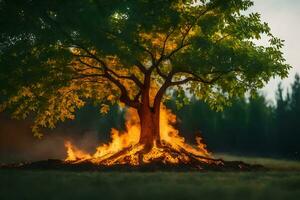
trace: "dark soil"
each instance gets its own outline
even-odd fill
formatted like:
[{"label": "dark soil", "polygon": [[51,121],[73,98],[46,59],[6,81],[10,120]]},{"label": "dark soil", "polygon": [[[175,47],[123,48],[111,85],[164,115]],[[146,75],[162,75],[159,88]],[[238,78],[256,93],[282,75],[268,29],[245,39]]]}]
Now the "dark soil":
[{"label": "dark soil", "polygon": [[209,163],[203,162],[195,162],[175,164],[166,164],[162,162],[158,161],[154,161],[150,163],[137,166],[127,165],[129,164],[107,166],[105,165],[100,165],[87,161],[76,163],[65,162],[61,160],[55,159],[50,159],[33,162],[26,162],[10,164],[4,164],[0,166],[1,169],[14,169],[45,170],[58,170],[81,171],[124,171],[128,172],[142,171],[140,172],[149,171],[203,171],[201,172],[210,171],[263,171],[267,169],[261,165],[255,165],[249,164],[239,161],[233,161],[215,160],[216,162]]}]

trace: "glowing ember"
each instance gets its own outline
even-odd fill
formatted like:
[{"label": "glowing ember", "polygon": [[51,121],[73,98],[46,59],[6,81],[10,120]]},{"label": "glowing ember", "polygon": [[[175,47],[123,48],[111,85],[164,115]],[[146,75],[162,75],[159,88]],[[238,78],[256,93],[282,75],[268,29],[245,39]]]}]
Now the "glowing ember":
[{"label": "glowing ember", "polygon": [[144,146],[139,144],[140,132],[140,124],[137,112],[133,109],[129,109],[126,115],[126,132],[120,132],[114,129],[111,132],[111,141],[109,144],[105,144],[98,146],[95,153],[91,155],[77,148],[68,141],[64,142],[67,149],[67,155],[66,162],[79,163],[87,160],[95,164],[104,165],[124,164],[137,165],[159,161],[168,164],[188,163],[194,160],[207,163],[212,162],[211,155],[206,149],[206,145],[202,143],[200,137],[196,137],[197,146],[192,146],[186,143],[185,142],[184,138],[179,135],[179,131],[174,128],[172,124],[176,123],[176,116],[164,106],[161,106],[160,111],[160,133],[161,145],[154,144],[150,151],[145,151]]}]

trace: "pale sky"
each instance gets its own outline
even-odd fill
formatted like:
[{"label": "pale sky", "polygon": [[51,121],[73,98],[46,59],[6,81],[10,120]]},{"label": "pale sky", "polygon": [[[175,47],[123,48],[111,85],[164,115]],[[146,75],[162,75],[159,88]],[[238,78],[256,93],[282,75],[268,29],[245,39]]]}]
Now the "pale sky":
[{"label": "pale sky", "polygon": [[[288,64],[289,64],[293,67],[290,71],[289,77],[283,80],[282,81],[285,88],[289,86],[293,82],[295,74],[298,73],[300,74],[300,0],[254,0],[254,7],[250,10],[261,14],[262,21],[267,22],[271,28],[273,35],[285,40],[285,45],[283,49],[285,59],[286,59]],[[277,79],[271,80],[262,91],[267,95],[268,100],[274,99],[274,92],[280,80],[278,77]]]}]

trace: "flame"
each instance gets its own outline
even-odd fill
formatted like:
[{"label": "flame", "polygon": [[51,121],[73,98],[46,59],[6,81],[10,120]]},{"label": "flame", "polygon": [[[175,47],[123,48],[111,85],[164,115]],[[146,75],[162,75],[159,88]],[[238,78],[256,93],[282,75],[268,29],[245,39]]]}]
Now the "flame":
[{"label": "flame", "polygon": [[155,161],[160,161],[164,163],[170,163],[174,164],[182,162],[183,163],[189,163],[192,154],[195,159],[206,162],[210,161],[202,158],[211,158],[211,154],[207,151],[206,146],[202,141],[201,137],[196,138],[197,145],[193,146],[186,143],[184,138],[179,135],[179,131],[175,129],[173,125],[176,123],[176,116],[168,109],[163,104],[160,109],[160,135],[163,146],[161,147],[154,144],[153,148],[150,151],[143,153],[143,145],[139,144],[140,130],[139,118],[135,109],[128,109],[126,116],[126,132],[121,132],[115,129],[112,129],[111,134],[111,142],[107,144],[99,145],[93,155],[91,155],[79,149],[69,141],[64,142],[67,150],[67,155],[66,162],[72,162],[76,163],[88,160],[96,164],[106,165],[123,164],[138,165],[144,163],[149,163]]},{"label": "flame", "polygon": [[82,150],[78,149],[76,146],[72,145],[73,144],[69,141],[66,141],[65,144],[65,146],[67,150],[67,155],[68,155],[66,159],[64,160],[67,161],[74,161],[84,159],[90,159],[91,157],[90,155]]}]

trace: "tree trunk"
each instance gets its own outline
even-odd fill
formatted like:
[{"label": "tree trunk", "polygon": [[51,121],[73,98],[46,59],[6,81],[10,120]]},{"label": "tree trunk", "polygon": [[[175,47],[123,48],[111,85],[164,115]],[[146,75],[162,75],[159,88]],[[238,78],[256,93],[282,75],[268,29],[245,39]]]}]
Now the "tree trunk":
[{"label": "tree trunk", "polygon": [[141,130],[139,143],[144,145],[144,153],[150,151],[154,144],[158,146],[161,146],[160,135],[160,107],[161,97],[157,98],[155,102],[153,102],[153,107],[150,106],[150,76],[149,74],[145,76],[144,84],[144,88],[142,92],[141,99],[141,105],[138,109],[138,113],[140,121]]},{"label": "tree trunk", "polygon": [[139,143],[144,145],[144,148],[146,151],[151,150],[154,144],[158,145],[159,147],[160,143],[160,137],[159,114],[160,116],[159,108],[151,108],[147,105],[143,105],[138,111],[139,116],[140,120],[141,130]]}]

